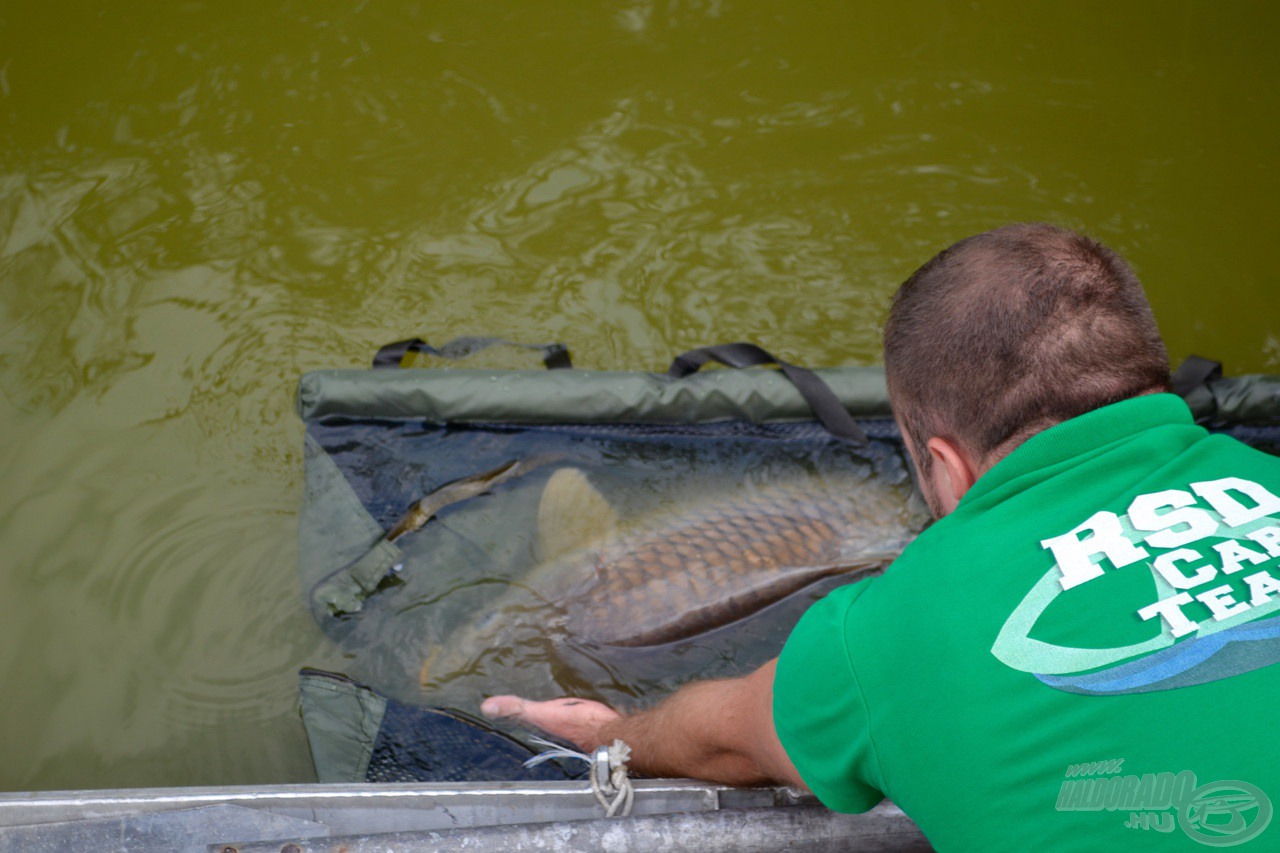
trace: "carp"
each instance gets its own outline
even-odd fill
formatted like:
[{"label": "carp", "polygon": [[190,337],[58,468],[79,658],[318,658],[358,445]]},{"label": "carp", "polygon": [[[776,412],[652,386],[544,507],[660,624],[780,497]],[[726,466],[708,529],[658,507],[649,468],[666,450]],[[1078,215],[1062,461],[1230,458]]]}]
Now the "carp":
[{"label": "carp", "polygon": [[580,644],[621,647],[657,646],[690,638],[746,617],[824,578],[835,575],[868,576],[881,572],[923,527],[927,517],[919,500],[908,496],[908,486],[892,486],[838,475],[809,477],[736,490],[679,513],[663,513],[624,525],[610,504],[579,468],[559,468],[546,483],[539,505],[537,525],[541,559],[522,579],[512,585],[475,621],[459,629],[428,655],[419,675],[423,687],[438,685],[471,668],[486,650],[503,647],[515,624],[529,625],[531,620]]}]

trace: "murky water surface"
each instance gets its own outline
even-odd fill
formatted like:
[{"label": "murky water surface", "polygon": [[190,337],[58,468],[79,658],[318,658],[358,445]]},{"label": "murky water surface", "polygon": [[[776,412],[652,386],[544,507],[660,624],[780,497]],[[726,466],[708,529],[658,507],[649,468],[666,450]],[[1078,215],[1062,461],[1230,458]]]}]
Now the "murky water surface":
[{"label": "murky water surface", "polygon": [[[1176,361],[1193,351],[1222,358],[1233,372],[1273,371],[1280,359],[1273,252],[1280,61],[1273,45],[1277,13],[1265,4],[1189,2],[1131,4],[646,2],[42,3],[18,0],[0,10],[0,418],[6,438],[0,506],[2,673],[0,789],[286,782],[311,778],[295,704],[297,667],[344,665],[302,607],[295,571],[301,428],[291,412],[294,383],[304,370],[363,365],[380,343],[410,335],[497,334],[530,341],[565,340],[582,367],[661,369],[674,353],[710,342],[749,338],[804,364],[876,363],[885,301],[899,281],[950,240],[1012,220],[1046,219],[1091,230],[1130,257],[1143,276]],[[519,356],[494,356],[485,363],[523,366]]]}]

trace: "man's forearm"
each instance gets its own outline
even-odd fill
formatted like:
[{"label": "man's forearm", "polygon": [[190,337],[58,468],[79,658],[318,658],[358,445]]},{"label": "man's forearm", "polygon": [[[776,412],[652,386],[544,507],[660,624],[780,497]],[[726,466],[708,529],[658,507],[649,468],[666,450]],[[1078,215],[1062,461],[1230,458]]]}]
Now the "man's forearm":
[{"label": "man's forearm", "polygon": [[774,660],[744,678],[690,683],[651,710],[605,722],[597,730],[598,746],[620,738],[632,748],[631,768],[645,775],[690,777],[729,784],[743,785],[778,782],[800,786],[804,785],[776,735],[772,713]]},{"label": "man's forearm", "polygon": [[742,681],[736,680],[689,683],[653,709],[622,717],[601,727],[599,731],[599,743],[607,745],[615,739],[623,739],[632,749],[631,768],[642,775],[669,777],[691,777],[730,784],[745,785],[775,781],[742,740],[751,737],[750,709],[743,708]]}]

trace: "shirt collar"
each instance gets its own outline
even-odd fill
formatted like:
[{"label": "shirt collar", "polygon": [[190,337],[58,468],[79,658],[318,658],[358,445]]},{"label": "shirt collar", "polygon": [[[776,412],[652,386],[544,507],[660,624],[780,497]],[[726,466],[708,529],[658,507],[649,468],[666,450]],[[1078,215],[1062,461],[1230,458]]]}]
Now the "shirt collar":
[{"label": "shirt collar", "polygon": [[1108,445],[1131,438],[1151,428],[1168,425],[1195,426],[1192,414],[1182,398],[1174,394],[1162,393],[1132,398],[1100,408],[1054,426],[1031,437],[979,478],[964,497],[964,502],[971,502],[1025,473],[1050,467],[1085,453],[1094,452]]}]

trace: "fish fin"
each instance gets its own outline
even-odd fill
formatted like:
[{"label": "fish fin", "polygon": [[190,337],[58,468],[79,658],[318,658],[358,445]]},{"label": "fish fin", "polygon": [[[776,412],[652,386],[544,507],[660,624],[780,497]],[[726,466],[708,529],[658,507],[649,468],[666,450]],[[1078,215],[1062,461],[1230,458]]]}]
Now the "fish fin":
[{"label": "fish fin", "polygon": [[439,487],[416,502],[386,535],[387,542],[394,542],[404,535],[414,532],[422,527],[442,509],[486,493],[500,484],[524,472],[527,468],[517,460],[508,462],[494,469],[458,479]]},{"label": "fish fin", "polygon": [[602,545],[617,528],[619,520],[617,514],[605,498],[590,482],[582,470],[574,468],[562,468],[552,475],[543,491],[538,513],[538,538],[542,559],[546,561],[574,551]]}]

